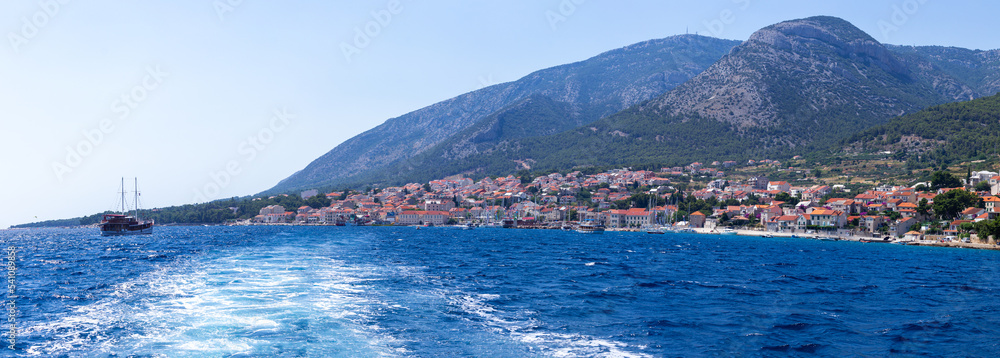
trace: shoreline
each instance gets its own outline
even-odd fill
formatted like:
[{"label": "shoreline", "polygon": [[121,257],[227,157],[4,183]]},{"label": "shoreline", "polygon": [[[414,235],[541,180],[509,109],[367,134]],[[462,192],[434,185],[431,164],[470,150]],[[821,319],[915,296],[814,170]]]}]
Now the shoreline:
[{"label": "shoreline", "polygon": [[[959,241],[943,242],[932,240],[923,240],[907,242],[904,244],[891,241],[884,241],[878,240],[864,243],[901,245],[912,246],[943,247],[970,249],[993,250],[1000,251],[1000,245],[993,244],[971,243],[964,243]],[[853,236],[835,236],[815,234],[781,233],[751,230],[736,230],[736,236],[751,236],[762,237],[766,235],[770,235],[774,237],[807,239],[810,240],[817,240],[811,237],[835,237],[837,241],[849,241],[860,242],[872,239],[871,237]],[[695,229],[695,233],[702,234],[721,235],[712,229],[699,228]]]},{"label": "shoreline", "polygon": [[[703,235],[741,236],[762,237],[770,235],[771,237],[792,238],[815,240],[819,237],[831,237],[838,241],[845,241],[862,242],[862,240],[871,240],[871,237],[853,236],[838,236],[814,234],[786,233],[751,230],[735,230],[735,234],[722,234],[714,229],[700,228],[693,228],[692,233]],[[1000,251],[1000,244],[966,243],[958,241],[946,242],[931,240],[921,240],[904,243],[878,240],[865,243],[898,245],[955,248]],[[339,225],[314,223],[255,223],[251,224],[166,224],[158,226],[167,227],[252,226],[291,226],[314,227],[337,227]],[[84,229],[95,228],[95,226],[89,226],[63,227],[21,228],[8,228],[0,230],[5,231],[27,231],[37,229]],[[631,228],[608,228],[608,232],[629,232],[644,233],[644,230]],[[390,225],[348,225],[346,226],[397,227],[415,227],[411,225]],[[537,229],[558,230],[560,228],[536,226],[538,227],[516,227],[515,229]],[[453,226],[442,225],[429,228],[438,228],[453,229]]]}]

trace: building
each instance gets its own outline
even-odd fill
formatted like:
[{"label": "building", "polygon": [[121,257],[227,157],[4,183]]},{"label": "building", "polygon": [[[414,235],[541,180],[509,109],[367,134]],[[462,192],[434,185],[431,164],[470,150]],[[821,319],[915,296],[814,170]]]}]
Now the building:
[{"label": "building", "polygon": [[624,212],[624,225],[627,227],[642,227],[654,223],[655,212],[639,208],[633,208]]},{"label": "building", "polygon": [[400,225],[425,225],[429,224],[438,225],[444,225],[450,217],[449,213],[445,211],[405,211],[397,215],[396,223]]},{"label": "building", "polygon": [[317,189],[310,189],[312,190],[307,190],[300,193],[300,197],[303,199],[307,199],[312,197],[318,195],[319,193]]},{"label": "building", "polygon": [[755,190],[767,190],[769,182],[767,177],[753,177],[747,180],[747,184],[751,186]]},{"label": "building", "polygon": [[844,212],[836,210],[818,209],[820,210],[814,210],[810,213],[812,225],[823,227],[831,227],[842,228],[846,223],[846,216]]},{"label": "building", "polygon": [[772,181],[768,182],[766,190],[771,191],[778,191],[780,192],[789,193],[791,189],[790,184],[784,181]]},{"label": "building", "polygon": [[867,231],[873,233],[878,232],[880,227],[885,224],[886,218],[882,216],[873,216],[867,215],[859,218],[859,226],[863,228]]},{"label": "building", "polygon": [[450,200],[428,200],[423,203],[422,208],[427,211],[448,211],[455,207],[454,201]]},{"label": "building", "polygon": [[904,236],[918,221],[914,218],[910,217],[908,218],[904,218],[894,223],[890,224],[890,234],[896,236]]},{"label": "building", "polygon": [[767,230],[769,231],[776,232],[790,230],[795,230],[800,229],[800,216],[794,215],[785,215],[773,218],[771,221],[767,222]]},{"label": "building", "polygon": [[689,226],[695,228],[700,228],[704,227],[707,218],[705,214],[696,211],[696,212],[689,214]]}]

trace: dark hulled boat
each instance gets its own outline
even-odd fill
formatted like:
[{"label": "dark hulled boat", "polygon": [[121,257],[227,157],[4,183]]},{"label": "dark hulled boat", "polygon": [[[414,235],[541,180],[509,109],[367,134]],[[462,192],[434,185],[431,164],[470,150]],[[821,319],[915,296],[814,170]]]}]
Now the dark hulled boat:
[{"label": "dark hulled boat", "polygon": [[135,217],[119,214],[105,214],[100,226],[102,236],[130,235],[143,234],[152,234],[153,222],[149,220],[141,221]]},{"label": "dark hulled boat", "polygon": [[100,226],[102,236],[136,235],[143,234],[151,234],[154,223],[152,220],[140,220],[139,215],[137,181],[134,193],[135,212],[133,216],[127,215],[127,211],[125,207],[125,201],[124,178],[122,184],[121,198],[122,202],[122,214],[105,214],[102,218]]}]

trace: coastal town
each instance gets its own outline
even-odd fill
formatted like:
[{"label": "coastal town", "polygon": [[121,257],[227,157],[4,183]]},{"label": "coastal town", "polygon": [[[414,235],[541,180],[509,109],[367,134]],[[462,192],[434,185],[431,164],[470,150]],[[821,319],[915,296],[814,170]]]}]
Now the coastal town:
[{"label": "coastal town", "polygon": [[[658,171],[621,169],[586,175],[578,171],[527,177],[523,176],[489,177],[476,181],[463,176],[455,176],[420,184],[416,183],[361,192],[322,192],[310,190],[299,193],[303,199],[324,195],[329,199],[330,206],[287,208],[277,205],[265,206],[254,218],[242,224],[362,225],[441,226],[446,225],[565,229],[591,222],[611,230],[686,230],[710,233],[799,236],[903,242],[960,242],[996,245],[990,237],[979,238],[975,232],[976,223],[995,219],[999,214],[1000,173],[987,171],[971,172],[964,181],[947,174],[956,186],[935,188],[931,182],[909,186],[875,185],[864,191],[852,192],[843,185],[814,184],[802,186],[761,176],[733,177],[724,170],[738,166],[735,162],[714,162],[709,165],[694,163],[684,167],[663,168]],[[935,204],[935,199],[947,195],[951,207],[957,192],[974,199],[956,210]],[[766,160],[742,165],[781,166],[780,162]]]}]

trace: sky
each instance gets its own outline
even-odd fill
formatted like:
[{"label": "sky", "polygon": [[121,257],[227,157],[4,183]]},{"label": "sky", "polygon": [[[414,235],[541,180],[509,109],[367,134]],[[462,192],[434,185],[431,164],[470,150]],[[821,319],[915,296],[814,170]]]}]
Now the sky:
[{"label": "sky", "polygon": [[688,33],[743,40],[762,27],[786,20],[825,14],[845,18],[881,42],[904,45],[938,45],[982,49],[1000,49],[994,21],[1000,5],[994,2],[925,0],[773,1],[743,0],[696,1],[600,1],[596,0],[424,1],[402,0],[304,1],[217,0],[141,1],[8,0],[0,3],[0,31],[6,41],[0,42],[0,191],[0,228],[20,223],[84,216],[115,208],[121,178],[138,178],[143,208],[163,207],[253,194],[266,190],[345,140],[400,115],[485,86],[515,80],[537,70],[578,61],[637,42]]}]

